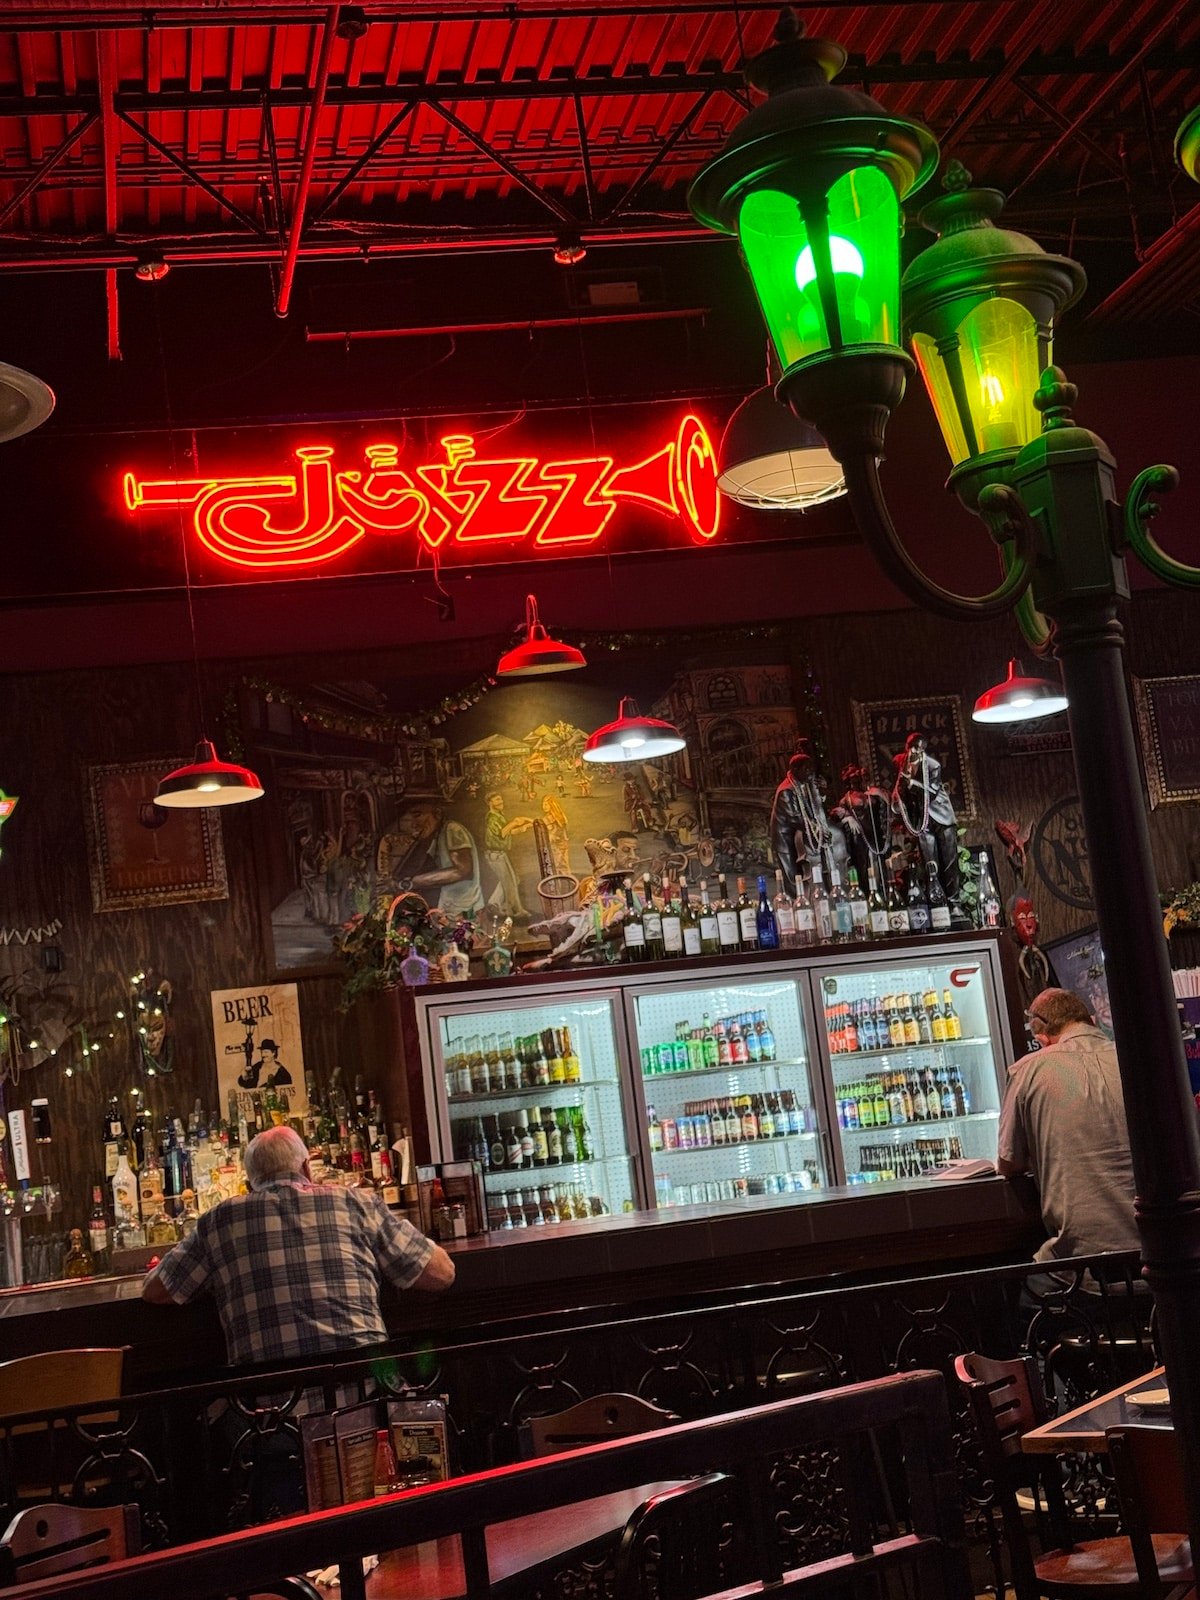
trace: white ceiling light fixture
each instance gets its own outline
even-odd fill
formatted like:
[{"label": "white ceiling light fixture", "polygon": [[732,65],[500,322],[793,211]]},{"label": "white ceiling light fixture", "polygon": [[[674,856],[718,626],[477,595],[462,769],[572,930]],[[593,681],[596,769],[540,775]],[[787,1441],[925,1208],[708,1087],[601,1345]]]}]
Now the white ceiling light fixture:
[{"label": "white ceiling light fixture", "polygon": [[731,415],[720,444],[718,488],[726,497],[752,509],[775,511],[802,511],[845,495],[844,473],[816,429],[803,422],[777,401],[769,384],[753,392]]},{"label": "white ceiling light fixture", "polygon": [[667,721],[642,715],[633,697],[623,697],[620,702],[617,720],[596,729],[589,737],[581,754],[584,760],[595,763],[649,760],[685,749],[686,742],[676,727]]},{"label": "white ceiling light fixture", "polygon": [[1048,716],[1068,709],[1068,700],[1061,686],[1047,679],[1026,676],[1019,660],[1015,658],[1009,660],[1007,675],[1004,681],[988,689],[975,702],[971,718],[976,722],[997,724],[1018,722]]},{"label": "white ceiling light fixture", "polygon": [[49,386],[28,372],[0,362],[0,442],[14,439],[34,430],[47,420],[55,407],[55,396]]}]

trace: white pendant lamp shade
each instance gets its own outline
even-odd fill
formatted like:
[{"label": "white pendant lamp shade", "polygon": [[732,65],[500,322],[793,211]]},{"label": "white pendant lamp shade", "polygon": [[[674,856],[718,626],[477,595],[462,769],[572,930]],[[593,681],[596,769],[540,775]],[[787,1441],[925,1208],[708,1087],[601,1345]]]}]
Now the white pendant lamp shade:
[{"label": "white pendant lamp shade", "polygon": [[1013,723],[1047,716],[1065,710],[1069,703],[1060,685],[1046,679],[1025,676],[1021,663],[1016,658],[1009,660],[1007,678],[986,691],[976,701],[972,714],[973,721],[984,723]]},{"label": "white pendant lamp shade", "polygon": [[753,509],[789,511],[801,511],[846,494],[843,471],[816,430],[797,418],[777,400],[769,384],[752,393],[733,413],[723,435],[718,456],[720,471],[717,488],[728,498]]},{"label": "white pendant lamp shade", "polygon": [[261,797],[264,791],[259,778],[249,769],[219,760],[212,742],[203,738],[197,745],[193,762],[170,772],[158,783],[154,804],[171,808],[198,808],[236,804]]},{"label": "white pendant lamp shade", "polygon": [[536,597],[526,596],[526,616],[521,640],[501,656],[496,669],[496,677],[528,677],[582,669],[587,664],[583,653],[575,647],[551,638],[538,616]]},{"label": "white pendant lamp shade", "polygon": [[617,719],[595,730],[588,739],[582,753],[583,760],[599,763],[654,759],[683,749],[686,742],[675,726],[667,721],[641,715],[634,698],[626,697],[621,700]]},{"label": "white pendant lamp shade", "polygon": [[55,396],[49,386],[31,374],[12,366],[0,362],[0,441],[11,440],[31,431],[39,426],[50,416],[55,404]]}]

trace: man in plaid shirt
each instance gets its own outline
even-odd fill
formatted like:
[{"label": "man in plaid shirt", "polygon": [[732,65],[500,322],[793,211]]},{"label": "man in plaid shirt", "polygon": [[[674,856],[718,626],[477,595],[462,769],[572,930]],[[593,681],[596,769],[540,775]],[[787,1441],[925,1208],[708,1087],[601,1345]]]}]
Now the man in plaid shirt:
[{"label": "man in plaid shirt", "polygon": [[257,1136],[246,1148],[244,1166],[250,1193],[227,1200],[201,1216],[193,1233],[172,1248],[145,1280],[142,1297],[154,1304],[185,1304],[206,1290],[213,1293],[232,1365],[273,1362],[380,1344],[389,1338],[379,1308],[380,1279],[386,1278],[399,1289],[445,1290],[454,1281],[455,1269],[449,1255],[405,1221],[395,1218],[369,1190],[313,1184],[306,1145],[292,1129],[280,1125]]}]

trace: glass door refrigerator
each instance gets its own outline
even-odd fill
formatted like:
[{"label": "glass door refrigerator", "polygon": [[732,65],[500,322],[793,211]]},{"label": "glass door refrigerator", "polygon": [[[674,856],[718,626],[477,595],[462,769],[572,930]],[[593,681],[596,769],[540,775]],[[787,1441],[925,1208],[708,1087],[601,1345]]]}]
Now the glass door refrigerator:
[{"label": "glass door refrigerator", "polygon": [[852,1185],[886,1183],[920,1176],[953,1160],[996,1159],[998,1122],[1004,1076],[1012,1055],[997,947],[964,942],[923,952],[835,957],[814,963],[810,972],[814,1001],[823,1013],[822,1053],[836,1132],[838,1180]]},{"label": "glass door refrigerator", "polygon": [[630,1211],[643,1205],[636,1161],[625,1130],[634,1124],[629,1072],[622,1068],[620,998],[617,990],[561,991],[547,985],[525,1002],[464,996],[462,1002],[417,1002],[434,1161],[476,1159],[483,1166],[489,1225],[494,1229],[541,1227]]},{"label": "glass door refrigerator", "polygon": [[831,1180],[823,1112],[818,1108],[810,1066],[812,1027],[801,984],[795,974],[757,977],[728,973],[704,982],[630,982],[625,991],[627,1021],[635,1047],[645,1156],[656,1208],[811,1192],[822,1188]]}]

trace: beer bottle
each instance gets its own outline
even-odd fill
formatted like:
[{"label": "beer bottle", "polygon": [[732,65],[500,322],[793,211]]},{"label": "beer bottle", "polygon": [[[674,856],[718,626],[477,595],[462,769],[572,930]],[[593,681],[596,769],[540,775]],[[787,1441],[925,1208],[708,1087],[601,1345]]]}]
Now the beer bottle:
[{"label": "beer bottle", "polygon": [[943,1015],[946,1032],[946,1038],[949,1043],[963,1038],[961,1021],[952,1001],[951,992],[949,988],[943,990]]}]

